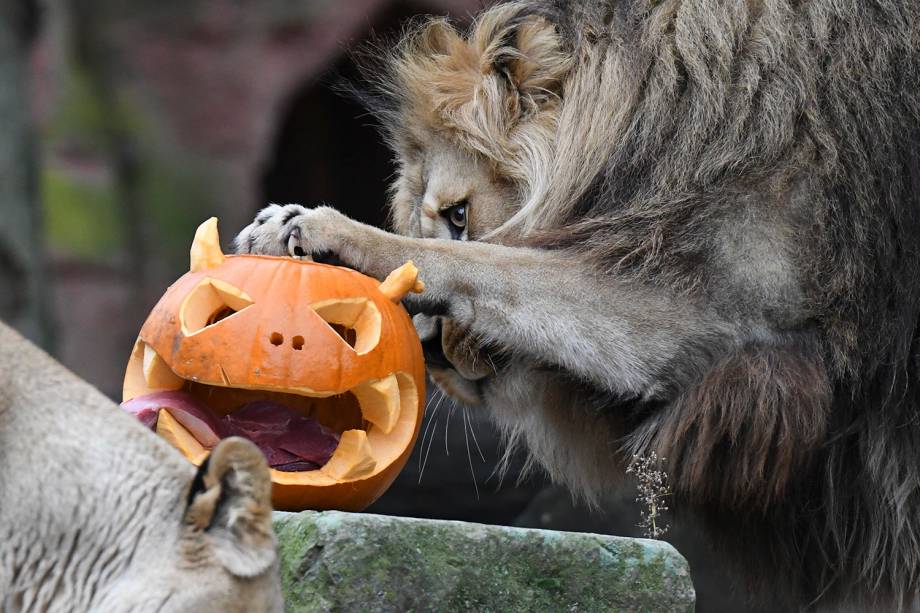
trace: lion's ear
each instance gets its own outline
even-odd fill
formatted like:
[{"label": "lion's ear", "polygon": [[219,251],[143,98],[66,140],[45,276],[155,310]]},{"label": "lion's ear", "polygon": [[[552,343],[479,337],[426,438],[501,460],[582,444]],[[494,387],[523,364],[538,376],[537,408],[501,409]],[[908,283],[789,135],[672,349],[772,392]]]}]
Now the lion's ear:
[{"label": "lion's ear", "polygon": [[506,79],[519,99],[522,110],[537,110],[549,102],[557,100],[561,94],[563,81],[571,68],[571,55],[564,47],[562,40],[553,24],[541,16],[515,14],[500,10],[487,12],[476,25],[470,43],[480,53],[482,58],[491,63],[491,68]]},{"label": "lion's ear", "polygon": [[216,446],[208,458],[200,467],[190,486],[184,518],[187,540],[205,539],[218,562],[230,573],[239,577],[251,577],[263,574],[276,560],[275,542],[271,520],[271,480],[265,457],[254,444],[242,438],[232,437],[223,440]]},{"label": "lion's ear", "polygon": [[418,49],[431,56],[450,56],[458,52],[464,44],[463,40],[445,18],[431,19],[420,32],[416,44]]},{"label": "lion's ear", "polygon": [[562,47],[559,36],[552,24],[540,17],[531,17],[522,21],[516,28],[515,47],[520,54],[511,58],[507,68],[510,79],[522,94],[535,101],[545,100],[549,95],[561,95],[562,82],[571,67],[571,57]]}]

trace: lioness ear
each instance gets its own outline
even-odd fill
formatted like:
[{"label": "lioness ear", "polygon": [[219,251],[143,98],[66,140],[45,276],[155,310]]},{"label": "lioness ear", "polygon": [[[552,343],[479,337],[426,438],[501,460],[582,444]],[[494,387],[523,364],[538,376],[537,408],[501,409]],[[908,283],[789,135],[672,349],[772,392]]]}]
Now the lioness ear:
[{"label": "lioness ear", "polygon": [[276,560],[275,542],[271,521],[271,480],[265,457],[253,443],[238,437],[232,437],[223,440],[216,446],[208,458],[200,467],[190,486],[184,518],[188,539],[203,539],[207,541],[216,558],[227,571],[238,577],[253,577],[265,572]]}]

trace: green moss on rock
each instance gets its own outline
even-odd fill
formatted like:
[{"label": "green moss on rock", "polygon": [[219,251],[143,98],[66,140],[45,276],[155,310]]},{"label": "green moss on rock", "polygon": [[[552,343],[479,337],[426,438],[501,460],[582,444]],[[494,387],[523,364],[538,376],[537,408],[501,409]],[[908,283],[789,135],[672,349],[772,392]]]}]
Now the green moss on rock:
[{"label": "green moss on rock", "polygon": [[275,525],[282,563],[282,580],[289,611],[504,611],[693,611],[694,593],[686,561],[669,545],[659,541],[481,525],[467,523],[332,512],[276,513]]}]

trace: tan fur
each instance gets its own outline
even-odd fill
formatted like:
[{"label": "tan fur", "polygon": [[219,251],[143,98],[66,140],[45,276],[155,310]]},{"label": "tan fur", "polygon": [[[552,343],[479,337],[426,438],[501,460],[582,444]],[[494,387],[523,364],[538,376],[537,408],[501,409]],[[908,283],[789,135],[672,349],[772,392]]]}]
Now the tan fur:
[{"label": "tan fur", "polygon": [[432,133],[443,136],[494,164],[500,176],[522,181],[548,167],[552,160],[544,158],[556,130],[562,82],[571,66],[571,57],[563,51],[554,27],[541,18],[533,17],[522,23],[511,23],[511,19],[520,12],[521,6],[512,2],[483,13],[466,39],[445,20],[431,20],[417,36],[408,37],[392,62],[395,84],[410,103],[403,110],[409,137],[415,140],[403,146],[427,147]]},{"label": "tan fur", "polygon": [[[471,203],[466,240],[495,240],[502,229],[507,240],[513,219],[528,219],[521,204],[529,194],[546,188],[534,179],[546,176],[553,165],[563,85],[573,63],[554,26],[536,15],[519,19],[524,3],[511,2],[482,13],[464,35],[443,19],[432,19],[406,38],[391,58],[392,88],[404,102],[400,109],[400,130],[393,138],[401,170],[392,188],[391,217],[395,229],[402,234],[434,238],[449,238],[438,214],[441,208],[463,200]],[[428,364],[433,381],[450,396],[469,406],[481,403],[473,382],[494,373],[492,358],[478,346],[478,338],[468,335],[468,328],[448,319],[440,319],[442,351],[451,365],[450,369]],[[420,189],[424,194],[419,215],[416,199]],[[431,329],[420,315],[415,324]],[[418,153],[424,152],[424,165]]]},{"label": "tan fur", "polygon": [[270,480],[265,459],[253,444],[241,439],[222,440],[196,477],[194,468],[170,446],[0,322],[0,610],[96,611],[281,611],[282,605],[274,538],[271,527]]}]

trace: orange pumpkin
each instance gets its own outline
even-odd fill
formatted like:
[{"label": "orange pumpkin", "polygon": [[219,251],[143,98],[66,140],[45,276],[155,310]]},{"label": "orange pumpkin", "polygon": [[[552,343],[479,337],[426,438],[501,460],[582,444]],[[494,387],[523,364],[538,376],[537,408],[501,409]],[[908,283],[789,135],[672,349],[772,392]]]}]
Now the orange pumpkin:
[{"label": "orange pumpkin", "polygon": [[[396,270],[382,283],[350,269],[285,258],[246,255],[224,256],[221,252],[214,218],[199,226],[191,252],[191,270],[169,288],[144,323],[128,364],[123,391],[124,401],[162,390],[183,390],[205,401],[218,416],[231,414],[248,401],[270,400],[316,420],[342,437],[329,460],[319,469],[288,472],[272,469],[273,499],[276,508],[288,510],[315,509],[360,510],[376,500],[391,484],[408,459],[423,420],[424,366],[420,343],[409,316],[399,303],[407,291],[422,291],[411,262]],[[159,410],[155,429],[196,465],[203,461],[209,450],[168,411]]]}]

